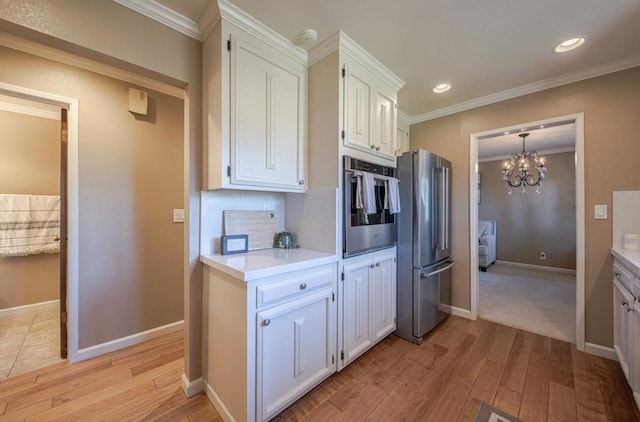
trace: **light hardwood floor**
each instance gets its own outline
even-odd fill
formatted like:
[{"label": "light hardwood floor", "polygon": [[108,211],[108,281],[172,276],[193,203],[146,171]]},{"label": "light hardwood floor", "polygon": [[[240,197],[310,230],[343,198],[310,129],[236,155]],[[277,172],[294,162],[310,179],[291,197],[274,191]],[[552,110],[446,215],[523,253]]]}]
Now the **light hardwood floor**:
[{"label": "light hardwood floor", "polygon": [[[391,335],[340,373],[334,375],[276,417],[276,421],[472,421],[482,400],[526,421],[638,421],[640,417],[630,398],[630,393],[615,362],[578,352],[570,344],[485,321],[471,321],[451,316],[418,347]],[[188,400],[183,394],[180,385],[183,352],[182,333],[175,333],[91,360],[72,365],[65,363],[24,374],[0,382],[0,420],[69,421],[220,421],[219,416],[203,393]]]}]

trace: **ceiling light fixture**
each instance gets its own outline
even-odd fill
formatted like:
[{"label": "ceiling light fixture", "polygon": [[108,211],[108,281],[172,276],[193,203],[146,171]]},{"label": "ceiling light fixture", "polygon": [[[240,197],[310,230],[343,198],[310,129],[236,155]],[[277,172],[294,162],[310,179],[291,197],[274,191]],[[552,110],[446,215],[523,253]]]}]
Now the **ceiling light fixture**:
[{"label": "ceiling light fixture", "polygon": [[[522,153],[511,153],[511,159],[505,162],[502,169],[503,179],[506,184],[507,193],[511,196],[513,188],[521,187],[521,192],[526,195],[526,188],[536,186],[536,193],[540,194],[547,169],[542,158],[537,156],[537,152],[534,150],[526,153],[525,146],[525,139],[530,133],[522,133],[517,136],[522,137]],[[529,170],[531,168],[535,169],[535,174]]]},{"label": "ceiling light fixture", "polygon": [[583,45],[585,41],[585,37],[576,37],[565,41],[559,44],[555,47],[553,51],[557,53],[562,53],[570,51],[575,49]]},{"label": "ceiling light fixture", "polygon": [[452,85],[448,83],[441,83],[437,85],[432,89],[432,92],[439,94],[439,93],[443,93],[451,89]]}]

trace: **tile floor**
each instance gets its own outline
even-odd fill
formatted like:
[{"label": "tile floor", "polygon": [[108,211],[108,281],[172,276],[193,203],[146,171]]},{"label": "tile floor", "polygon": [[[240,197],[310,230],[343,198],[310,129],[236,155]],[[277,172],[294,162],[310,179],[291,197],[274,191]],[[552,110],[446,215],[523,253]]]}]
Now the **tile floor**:
[{"label": "tile floor", "polygon": [[0,318],[0,380],[56,363],[63,361],[60,357],[59,312],[59,304],[54,304],[45,309]]}]

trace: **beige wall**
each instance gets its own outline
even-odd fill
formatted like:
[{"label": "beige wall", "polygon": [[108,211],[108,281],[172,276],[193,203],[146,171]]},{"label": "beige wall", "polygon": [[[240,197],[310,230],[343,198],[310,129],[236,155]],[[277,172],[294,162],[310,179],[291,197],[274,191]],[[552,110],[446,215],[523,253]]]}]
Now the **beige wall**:
[{"label": "beige wall", "polygon": [[[0,110],[0,177],[0,194],[59,195],[60,179],[60,122],[55,120]],[[22,257],[0,257],[0,309],[10,308],[59,299],[59,254],[41,254]]]},{"label": "beige wall", "polygon": [[[185,334],[185,374],[189,380],[196,380],[202,373],[202,268],[199,262],[199,194],[201,187],[202,163],[202,102],[201,98],[202,60],[201,43],[114,2],[99,0],[29,0],[18,2],[11,0],[0,0],[0,30],[124,69],[134,71],[184,88],[188,99],[188,107],[185,111],[185,125],[183,195],[186,218],[184,226],[183,279]],[[72,92],[76,83],[71,79],[62,84]],[[42,86],[33,79],[27,83]]]},{"label": "beige wall", "polygon": [[79,252],[79,347],[84,348],[181,320],[183,316],[182,287],[183,225],[172,223],[172,209],[183,207],[183,100],[149,90],[149,116],[137,117],[128,111],[128,84],[112,79],[0,46],[0,60],[5,65],[0,70],[0,80],[79,99]]},{"label": "beige wall", "polygon": [[453,164],[453,257],[458,263],[453,272],[453,305],[466,309],[470,309],[469,251],[469,134],[575,113],[584,112],[585,126],[585,164],[586,250],[585,313],[586,341],[608,347],[612,347],[612,261],[609,254],[612,232],[611,220],[593,220],[593,208],[594,204],[607,204],[611,210],[612,190],[640,190],[640,167],[637,163],[640,152],[638,111],[640,107],[640,67],[552,89],[413,125],[411,129],[411,147],[428,149],[449,159]]},{"label": "beige wall", "polygon": [[[481,201],[478,207],[479,219],[496,220],[497,260],[569,269],[575,269],[576,261],[576,244],[575,175],[574,152],[568,152],[557,154],[543,154],[548,170],[541,194],[535,194],[535,188],[529,188],[527,194],[523,195],[519,189],[514,189],[512,195],[508,195],[502,175],[503,160],[479,163],[478,170],[482,174]],[[546,260],[539,260],[540,250],[546,253]]]}]

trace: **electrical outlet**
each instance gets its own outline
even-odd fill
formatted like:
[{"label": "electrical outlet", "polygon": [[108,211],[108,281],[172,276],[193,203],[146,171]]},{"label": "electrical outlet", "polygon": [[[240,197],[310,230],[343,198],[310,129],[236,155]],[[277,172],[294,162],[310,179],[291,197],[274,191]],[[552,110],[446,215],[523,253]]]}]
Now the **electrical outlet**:
[{"label": "electrical outlet", "polygon": [[539,259],[542,260],[546,260],[547,256],[545,251],[540,251],[539,255]]}]

